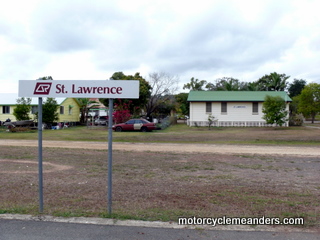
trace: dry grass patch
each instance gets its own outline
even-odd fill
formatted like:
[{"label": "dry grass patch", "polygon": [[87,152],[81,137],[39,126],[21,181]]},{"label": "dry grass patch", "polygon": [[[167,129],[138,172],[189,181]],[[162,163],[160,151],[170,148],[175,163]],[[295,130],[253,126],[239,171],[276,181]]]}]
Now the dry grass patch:
[{"label": "dry grass patch", "polygon": [[[314,228],[319,228],[319,169],[319,159],[310,157],[301,157],[242,155],[236,156],[200,153],[194,154],[183,154],[167,153],[114,151],[113,182],[113,208],[114,216],[122,218],[169,221],[176,221],[179,216],[216,217],[224,216],[235,217],[256,217],[260,216],[277,217],[305,217],[305,227]],[[44,214],[50,214],[58,216],[107,216],[107,152],[98,150],[85,150],[44,148]],[[35,168],[37,161],[37,148],[23,147],[0,147],[0,169],[1,179],[0,212],[5,212],[38,214],[38,198],[37,175]],[[32,171],[26,169],[26,164],[32,167]]]}]

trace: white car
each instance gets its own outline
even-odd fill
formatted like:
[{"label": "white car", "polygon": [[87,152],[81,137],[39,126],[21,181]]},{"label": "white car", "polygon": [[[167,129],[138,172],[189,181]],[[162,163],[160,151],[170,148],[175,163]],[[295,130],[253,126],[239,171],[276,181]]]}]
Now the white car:
[{"label": "white car", "polygon": [[107,125],[108,123],[108,116],[102,116],[98,117],[95,121],[95,124],[98,125]]}]

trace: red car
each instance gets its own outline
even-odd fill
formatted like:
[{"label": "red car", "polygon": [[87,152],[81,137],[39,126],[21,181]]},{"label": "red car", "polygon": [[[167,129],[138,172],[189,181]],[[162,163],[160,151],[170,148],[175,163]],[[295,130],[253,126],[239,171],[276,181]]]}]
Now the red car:
[{"label": "red car", "polygon": [[116,131],[116,132],[127,131],[131,131],[136,130],[144,132],[151,131],[156,129],[155,123],[152,123],[144,119],[132,119],[128,121],[127,122],[113,125],[112,129]]}]

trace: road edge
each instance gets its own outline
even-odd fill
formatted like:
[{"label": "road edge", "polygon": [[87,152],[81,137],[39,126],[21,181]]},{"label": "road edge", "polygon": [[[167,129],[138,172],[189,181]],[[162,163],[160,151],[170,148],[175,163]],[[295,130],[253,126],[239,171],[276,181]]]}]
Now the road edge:
[{"label": "road edge", "polygon": [[70,223],[102,225],[115,226],[145,227],[148,228],[160,228],[183,229],[210,230],[225,231],[245,231],[250,232],[254,231],[277,232],[288,232],[311,233],[317,233],[320,231],[300,228],[293,228],[289,226],[284,227],[282,226],[276,227],[264,225],[251,226],[245,225],[220,225],[215,227],[206,225],[180,225],[175,222],[146,221],[138,220],[122,220],[105,218],[87,217],[72,217],[68,218],[62,217],[56,217],[48,215],[38,215],[38,216],[18,214],[0,214],[0,219],[8,220],[12,220],[48,222]]}]

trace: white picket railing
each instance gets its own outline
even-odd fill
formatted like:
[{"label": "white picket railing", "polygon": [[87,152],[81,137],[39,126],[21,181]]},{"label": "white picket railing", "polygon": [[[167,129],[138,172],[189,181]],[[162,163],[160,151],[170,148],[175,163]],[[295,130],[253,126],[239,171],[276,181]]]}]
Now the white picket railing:
[{"label": "white picket railing", "polygon": [[[264,121],[216,121],[210,126],[221,127],[274,127],[277,125],[275,124],[268,124]],[[192,121],[188,120],[187,123],[188,126],[195,126],[204,127],[209,126],[209,122],[207,121]],[[283,126],[287,127],[289,125],[285,124]]]}]

